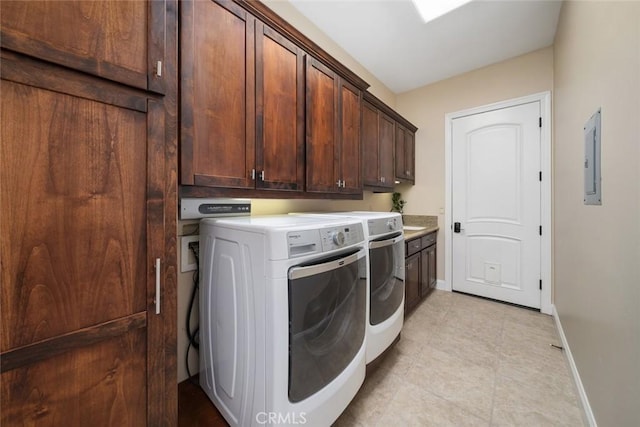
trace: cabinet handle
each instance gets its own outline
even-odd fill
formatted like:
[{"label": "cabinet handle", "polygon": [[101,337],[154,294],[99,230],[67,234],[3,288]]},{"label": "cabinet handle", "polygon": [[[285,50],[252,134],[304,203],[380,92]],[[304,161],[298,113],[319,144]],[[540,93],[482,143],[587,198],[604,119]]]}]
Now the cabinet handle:
[{"label": "cabinet handle", "polygon": [[382,183],[385,183],[385,177],[381,177],[380,180]]},{"label": "cabinet handle", "polygon": [[260,178],[263,182],[265,179],[265,171],[263,171],[265,170],[261,171],[260,176]]},{"label": "cabinet handle", "polygon": [[254,180],[255,180],[256,176],[256,171],[257,170],[253,169],[251,171],[251,179]]},{"label": "cabinet handle", "polygon": [[156,66],[156,68],[155,73],[157,77],[161,77],[162,75],[162,61],[157,61]]},{"label": "cabinet handle", "polygon": [[339,179],[336,184],[337,184],[337,186],[339,189],[342,185],[342,181]]},{"label": "cabinet handle", "polygon": [[155,272],[156,276],[155,289],[155,306],[156,314],[160,314],[160,301],[161,297],[160,280],[161,275],[160,273],[161,271],[160,266],[161,268],[161,263],[160,258],[156,258],[155,263]]}]

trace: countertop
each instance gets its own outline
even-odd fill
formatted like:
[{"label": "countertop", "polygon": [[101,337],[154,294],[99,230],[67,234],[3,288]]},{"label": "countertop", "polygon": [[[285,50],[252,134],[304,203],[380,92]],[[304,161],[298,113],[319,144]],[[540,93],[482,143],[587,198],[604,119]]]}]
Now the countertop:
[{"label": "countertop", "polygon": [[428,234],[439,230],[438,224],[438,220],[437,216],[417,215],[403,215],[403,226],[411,226],[426,227],[421,230],[404,230],[404,234],[405,240],[410,240],[421,237]]},{"label": "countertop", "polygon": [[406,241],[421,237],[433,232],[439,230],[439,226],[432,226],[430,227],[426,227],[425,229],[421,230],[405,230],[403,233]]}]

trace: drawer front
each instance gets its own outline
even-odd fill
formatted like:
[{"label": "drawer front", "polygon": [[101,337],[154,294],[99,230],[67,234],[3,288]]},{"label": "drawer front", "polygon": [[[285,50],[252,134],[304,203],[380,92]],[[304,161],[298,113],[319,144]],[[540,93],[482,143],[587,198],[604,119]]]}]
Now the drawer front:
[{"label": "drawer front", "polygon": [[433,232],[421,238],[421,248],[425,248],[435,243],[436,243],[437,237],[437,233]]},{"label": "drawer front", "polygon": [[421,250],[422,246],[420,237],[406,242],[406,255],[407,257]]}]

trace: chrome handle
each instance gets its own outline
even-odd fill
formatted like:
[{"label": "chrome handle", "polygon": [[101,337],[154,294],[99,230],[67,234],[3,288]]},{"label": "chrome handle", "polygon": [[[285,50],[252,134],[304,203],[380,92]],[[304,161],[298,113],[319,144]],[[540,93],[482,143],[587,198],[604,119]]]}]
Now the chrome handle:
[{"label": "chrome handle", "polygon": [[161,296],[160,283],[161,271],[160,266],[161,268],[161,263],[160,258],[156,258],[155,263],[155,271],[156,275],[155,292],[156,296],[155,299],[155,304],[156,314],[160,314],[160,300]]},{"label": "chrome handle", "polygon": [[324,263],[301,267],[295,267],[290,270],[288,276],[290,280],[292,280],[315,275],[334,270],[353,263],[357,261],[365,256],[365,251],[361,249],[342,258]]},{"label": "chrome handle", "polygon": [[399,235],[394,238],[378,241],[374,241],[370,242],[369,247],[371,249],[375,249],[393,245],[404,240],[404,236],[403,235]]},{"label": "chrome handle", "polygon": [[265,172],[264,170],[260,172],[260,178],[263,182],[265,179]]},{"label": "chrome handle", "polygon": [[251,179],[254,180],[255,180],[256,176],[256,171],[257,170],[253,169],[251,171]]}]

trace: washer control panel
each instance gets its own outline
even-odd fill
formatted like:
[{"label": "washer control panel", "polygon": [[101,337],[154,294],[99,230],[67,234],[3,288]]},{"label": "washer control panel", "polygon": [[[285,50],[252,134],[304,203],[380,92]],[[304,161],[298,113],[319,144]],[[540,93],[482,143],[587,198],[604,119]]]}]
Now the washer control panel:
[{"label": "washer control panel", "polygon": [[320,230],[323,252],[325,252],[360,243],[364,240],[364,235],[363,228],[361,223],[355,223],[347,226],[327,227]]},{"label": "washer control panel", "polygon": [[347,225],[325,227],[320,229],[312,229],[293,231],[287,232],[287,242],[289,258],[293,258],[318,253],[325,252],[357,244],[364,241],[364,233],[361,221],[356,223]]}]

